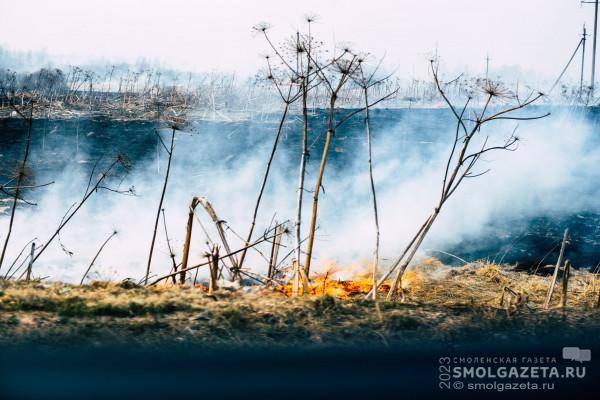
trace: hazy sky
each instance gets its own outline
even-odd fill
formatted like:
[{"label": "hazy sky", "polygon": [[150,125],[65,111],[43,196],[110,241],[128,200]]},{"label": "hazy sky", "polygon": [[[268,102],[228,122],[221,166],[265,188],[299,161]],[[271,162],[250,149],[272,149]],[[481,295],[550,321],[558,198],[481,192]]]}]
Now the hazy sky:
[{"label": "hazy sky", "polygon": [[[76,62],[96,58],[133,61],[141,57],[164,62],[170,66],[201,71],[218,69],[250,74],[262,64],[259,56],[266,48],[262,40],[251,35],[251,26],[260,21],[268,21],[274,25],[272,33],[275,39],[281,39],[303,25],[302,16],[309,11],[320,16],[314,31],[327,41],[350,42],[357,48],[378,55],[386,54],[386,62],[401,73],[421,76],[425,70],[427,57],[437,46],[448,70],[484,71],[486,52],[490,54],[492,67],[518,65],[525,71],[548,77],[557,76],[578,42],[582,24],[586,21],[591,32],[593,6],[580,7],[579,0],[303,0],[214,0],[210,1],[172,0],[32,0],[26,1],[0,0],[0,14],[2,18],[1,46],[14,50],[46,50],[49,54],[62,56],[62,60]],[[577,76],[577,65],[569,76]]]}]

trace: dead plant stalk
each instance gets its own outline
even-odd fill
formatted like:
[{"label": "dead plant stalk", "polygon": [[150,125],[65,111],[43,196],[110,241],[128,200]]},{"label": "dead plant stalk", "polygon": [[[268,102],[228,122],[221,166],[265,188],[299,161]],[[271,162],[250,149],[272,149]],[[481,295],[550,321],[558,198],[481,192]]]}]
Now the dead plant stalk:
[{"label": "dead plant stalk", "polygon": [[[514,97],[518,104],[500,110],[490,115],[485,115],[492,101],[496,97],[501,95],[500,90],[496,85],[487,81],[484,89],[487,94],[486,101],[480,113],[474,112],[475,118],[471,120],[466,117],[465,113],[470,101],[470,97],[466,102],[460,114],[445,94],[438,76],[437,66],[431,60],[431,69],[437,89],[440,94],[451,110],[457,121],[454,141],[446,165],[440,197],[433,211],[402,253],[395,261],[390,270],[374,289],[375,292],[378,286],[392,273],[397,269],[396,274],[387,296],[387,301],[392,300],[396,291],[401,285],[401,278],[438,216],[443,206],[466,178],[474,178],[486,174],[490,169],[475,173],[474,168],[483,155],[492,151],[516,151],[519,139],[513,132],[503,143],[495,146],[488,146],[488,136],[483,140],[480,148],[473,151],[470,147],[473,139],[486,123],[497,120],[532,120],[545,117],[550,114],[531,117],[517,117],[510,114],[516,111],[525,108],[542,97],[541,93],[529,95],[525,101],[520,101],[517,93]],[[472,122],[471,127],[466,126]],[[460,148],[457,152],[460,143]]]},{"label": "dead plant stalk", "polygon": [[34,102],[31,102],[29,116],[25,117],[17,108],[13,106],[14,110],[24,119],[27,121],[27,136],[24,154],[21,164],[17,173],[17,180],[12,201],[12,205],[8,228],[0,257],[0,270],[2,267],[8,245],[12,232],[16,210],[23,181],[25,177],[25,171],[30,151],[33,118]]},{"label": "dead plant stalk", "polygon": [[163,185],[159,202],[155,220],[149,253],[146,272],[145,276],[144,283],[147,286],[149,277],[153,253],[157,232],[160,215],[160,213],[166,192],[167,187],[174,148],[175,134],[176,130],[173,126],[172,131],[171,140],[169,149],[167,150],[168,158],[168,162]]}]

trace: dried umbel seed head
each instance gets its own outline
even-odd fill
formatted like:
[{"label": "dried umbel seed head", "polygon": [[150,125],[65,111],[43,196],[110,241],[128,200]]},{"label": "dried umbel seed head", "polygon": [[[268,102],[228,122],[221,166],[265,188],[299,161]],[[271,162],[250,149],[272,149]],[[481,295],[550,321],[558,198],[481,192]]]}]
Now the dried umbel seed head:
[{"label": "dried umbel seed head", "polygon": [[183,130],[187,123],[185,116],[172,110],[170,112],[163,116],[162,120],[168,125],[170,129],[177,130]]},{"label": "dried umbel seed head", "polygon": [[252,27],[253,32],[258,33],[266,33],[272,26],[272,25],[266,22],[260,22]]},{"label": "dried umbel seed head", "polygon": [[131,163],[123,154],[119,154],[118,156],[117,154],[117,163],[121,165],[122,167],[127,169],[131,167]]},{"label": "dried umbel seed head", "polygon": [[483,86],[482,91],[491,97],[497,97],[506,98],[510,96],[510,92],[499,83],[488,80],[486,80]]},{"label": "dried umbel seed head", "polygon": [[335,63],[337,70],[341,73],[347,75],[351,74],[353,72],[352,70],[354,65],[352,61],[347,59],[343,59],[338,61]]},{"label": "dried umbel seed head", "polygon": [[[7,175],[12,178],[6,186],[9,187],[14,186],[13,182],[20,178],[22,181],[22,183],[28,183],[26,184],[33,183],[35,180],[34,171],[30,166],[26,165],[19,165],[15,160],[14,165],[10,165],[7,171]],[[12,162],[9,164],[13,164]]]},{"label": "dried umbel seed head", "polygon": [[308,23],[310,24],[318,20],[318,15],[313,13],[309,13],[304,15],[304,20]]},{"label": "dried umbel seed head", "polygon": [[125,193],[132,196],[136,196],[137,194],[136,189],[134,185],[131,185],[126,191]]}]

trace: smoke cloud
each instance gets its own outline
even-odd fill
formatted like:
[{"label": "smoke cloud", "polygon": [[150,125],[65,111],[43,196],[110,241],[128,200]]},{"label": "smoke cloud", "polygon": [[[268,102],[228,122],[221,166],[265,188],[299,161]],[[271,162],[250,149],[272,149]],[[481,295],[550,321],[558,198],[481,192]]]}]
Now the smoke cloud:
[{"label": "smoke cloud", "polygon": [[[77,283],[103,241],[115,228],[119,233],[103,251],[89,275],[91,279],[141,278],[145,271],[153,225],[166,166],[166,155],[157,146],[152,124],[113,126],[121,135],[118,140],[103,131],[101,125],[90,128],[78,125],[79,134],[75,136],[75,122],[48,121],[42,129],[36,120],[34,166],[55,161],[60,165],[39,172],[36,180],[56,180],[55,184],[32,194],[39,206],[18,208],[9,254],[2,274],[24,244],[35,237],[38,245],[50,237],[70,205],[82,197],[93,162],[99,155],[96,147],[101,136],[105,155],[133,149],[132,168],[122,182],[122,187],[135,185],[137,197],[125,196],[106,191],[97,192],[62,232],[60,241],[73,255],[66,254],[57,241],[34,265],[34,276]],[[481,161],[481,170],[492,169],[486,175],[466,181],[446,205],[422,248],[422,255],[433,249],[444,250],[468,240],[487,241],[495,234],[493,227],[515,218],[526,218],[542,215],[599,212],[598,195],[600,153],[595,135],[593,116],[557,109],[546,119],[521,123],[517,131],[522,140],[517,152],[494,152]],[[232,229],[226,232],[234,249],[240,246],[248,230],[256,197],[276,130],[276,115],[265,122],[195,122],[188,131],[177,132],[172,171],[164,206],[171,245],[180,261],[189,204],[193,195],[208,197],[220,217]],[[383,264],[396,257],[433,208],[441,189],[443,169],[454,133],[453,122],[449,110],[375,110],[374,115],[374,172],[379,201]],[[367,266],[373,256],[374,230],[366,158],[366,142],[359,117],[334,137],[330,162],[325,173],[324,188],[319,207],[319,219],[315,252],[317,270],[332,261],[342,265],[353,263]],[[276,220],[293,222],[299,157],[299,122],[293,118],[283,134],[259,212],[255,238]],[[315,123],[310,131],[312,146],[307,173],[303,234],[307,232],[313,187],[322,144],[322,127]],[[196,212],[190,264],[203,262],[207,238],[219,241],[212,223],[200,206]],[[171,264],[162,222],[158,231],[152,273],[159,275],[168,272]],[[484,127],[482,134],[499,143],[513,131],[515,123],[501,122]],[[267,263],[257,251],[249,251],[247,265],[257,272],[265,272]],[[282,242],[288,247],[279,254],[288,254],[292,241],[291,235]],[[7,230],[8,218],[4,215],[0,221],[1,233]],[[268,256],[268,244],[259,249]],[[161,131],[166,141],[170,132]],[[18,147],[14,147],[14,158],[18,157]],[[207,272],[201,269],[200,278]]]}]

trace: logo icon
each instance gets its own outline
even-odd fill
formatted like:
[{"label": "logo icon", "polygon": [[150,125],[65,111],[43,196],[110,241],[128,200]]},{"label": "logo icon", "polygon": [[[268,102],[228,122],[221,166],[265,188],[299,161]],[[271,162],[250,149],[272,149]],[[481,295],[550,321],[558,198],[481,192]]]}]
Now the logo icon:
[{"label": "logo icon", "polygon": [[591,361],[591,349],[581,349],[577,347],[563,347],[562,351],[562,355],[563,359],[567,360],[583,362]]}]

